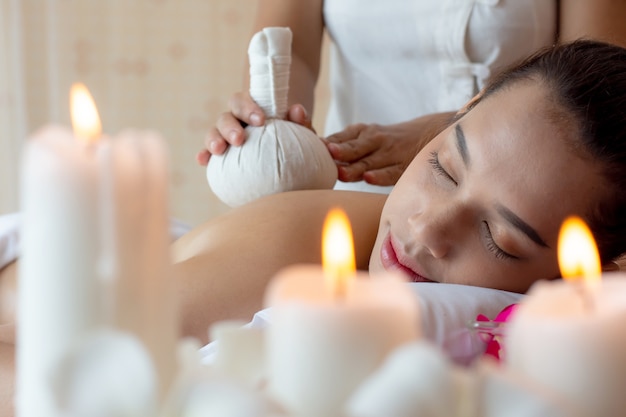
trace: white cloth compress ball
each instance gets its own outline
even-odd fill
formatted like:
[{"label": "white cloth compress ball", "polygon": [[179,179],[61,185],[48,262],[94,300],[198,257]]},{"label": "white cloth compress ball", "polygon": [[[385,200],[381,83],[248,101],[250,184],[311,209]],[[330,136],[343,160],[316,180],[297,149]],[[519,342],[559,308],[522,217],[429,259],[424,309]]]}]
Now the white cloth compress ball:
[{"label": "white cloth compress ball", "polygon": [[247,126],[245,130],[246,136],[244,145],[238,147],[230,146],[224,154],[211,156],[207,169],[207,179],[212,190],[221,201],[232,207],[238,206],[263,196],[281,192],[308,189],[332,189],[337,179],[337,168],[330,154],[322,141],[313,131],[300,125],[284,120],[287,110],[287,101],[290,65],[291,61],[291,31],[287,28],[266,28],[252,36],[248,51],[250,66],[250,94],[255,101],[264,111],[267,119],[266,124],[260,127]]}]

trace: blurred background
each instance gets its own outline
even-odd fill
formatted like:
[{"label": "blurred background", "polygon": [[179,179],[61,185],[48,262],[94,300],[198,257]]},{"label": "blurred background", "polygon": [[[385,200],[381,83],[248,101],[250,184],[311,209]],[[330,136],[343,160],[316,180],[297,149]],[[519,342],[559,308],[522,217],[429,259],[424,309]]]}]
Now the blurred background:
[{"label": "blurred background", "polygon": [[[247,70],[246,50],[251,36],[256,3],[250,0],[0,0],[0,214],[19,211],[19,168],[23,142],[38,128],[49,123],[70,124],[68,95],[71,84],[78,81],[85,83],[96,100],[105,133],[113,135],[125,128],[153,129],[159,131],[170,146],[170,207],[172,216],[195,226],[228,209],[212,193],[207,183],[204,168],[195,163],[195,154],[202,148],[205,133],[215,122],[219,114],[226,110],[229,96],[240,89]],[[327,74],[323,69],[316,95],[314,126],[321,133],[327,102]]]}]

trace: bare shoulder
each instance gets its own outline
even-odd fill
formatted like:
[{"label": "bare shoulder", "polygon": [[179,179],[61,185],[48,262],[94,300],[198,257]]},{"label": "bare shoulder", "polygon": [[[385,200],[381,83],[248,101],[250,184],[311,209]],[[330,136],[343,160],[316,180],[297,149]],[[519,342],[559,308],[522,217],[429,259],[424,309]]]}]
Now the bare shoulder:
[{"label": "bare shoulder", "polygon": [[[378,194],[346,191],[318,190],[287,192],[264,197],[249,204],[236,208],[197,227],[174,244],[174,261],[181,261],[219,245],[244,241],[248,244],[255,242],[272,245],[276,248],[299,248],[304,252],[314,249],[313,253],[318,254],[321,241],[321,228],[326,215],[331,208],[338,207],[345,210],[353,226],[357,256],[362,252],[361,261],[369,258],[368,247],[370,251],[376,236],[381,211],[387,196]],[[310,259],[300,259],[305,262]]]},{"label": "bare shoulder", "polygon": [[349,191],[321,190],[310,190],[289,192],[272,195],[258,200],[241,209],[246,210],[265,211],[263,210],[277,211],[296,218],[313,216],[322,219],[331,208],[338,207],[344,209],[353,222],[358,222],[362,220],[369,221],[372,216],[379,217],[387,196],[379,194]]}]

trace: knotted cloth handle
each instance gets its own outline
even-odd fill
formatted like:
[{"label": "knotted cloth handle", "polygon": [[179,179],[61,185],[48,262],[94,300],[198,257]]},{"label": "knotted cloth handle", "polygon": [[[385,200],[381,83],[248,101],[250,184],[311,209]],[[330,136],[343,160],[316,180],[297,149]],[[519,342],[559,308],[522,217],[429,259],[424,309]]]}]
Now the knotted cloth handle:
[{"label": "knotted cloth handle", "polygon": [[292,33],[290,29],[285,27],[267,27],[256,33],[252,38],[249,45],[248,52],[250,67],[250,86],[249,91],[252,98],[263,110],[267,118],[285,119],[288,103],[289,79],[290,73]]}]

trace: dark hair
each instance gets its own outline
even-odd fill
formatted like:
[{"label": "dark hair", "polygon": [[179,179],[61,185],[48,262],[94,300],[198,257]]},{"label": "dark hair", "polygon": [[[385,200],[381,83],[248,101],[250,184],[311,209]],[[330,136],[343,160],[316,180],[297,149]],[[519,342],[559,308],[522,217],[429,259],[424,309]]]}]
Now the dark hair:
[{"label": "dark hair", "polygon": [[543,81],[553,94],[551,98],[567,112],[579,131],[575,148],[581,149],[594,161],[598,162],[610,191],[609,195],[584,217],[595,236],[603,263],[610,261],[626,252],[626,48],[591,40],[578,40],[570,43],[547,48],[494,77],[475,101],[471,103],[470,108],[486,97],[518,81],[534,79]]}]

